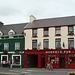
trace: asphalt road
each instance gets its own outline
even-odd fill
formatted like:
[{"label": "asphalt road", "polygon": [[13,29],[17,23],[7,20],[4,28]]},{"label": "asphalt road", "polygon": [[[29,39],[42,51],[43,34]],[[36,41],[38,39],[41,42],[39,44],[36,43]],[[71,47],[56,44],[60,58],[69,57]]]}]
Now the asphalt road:
[{"label": "asphalt road", "polygon": [[8,68],[0,68],[0,72],[9,73],[24,73],[26,75],[69,75],[70,72],[75,72],[75,69],[70,69],[66,70],[64,69],[58,70],[60,69],[54,69],[53,71],[45,69],[34,69],[36,68],[31,69],[33,68],[27,69],[22,68],[24,69],[19,69],[15,68],[17,69],[13,68],[12,69]]}]

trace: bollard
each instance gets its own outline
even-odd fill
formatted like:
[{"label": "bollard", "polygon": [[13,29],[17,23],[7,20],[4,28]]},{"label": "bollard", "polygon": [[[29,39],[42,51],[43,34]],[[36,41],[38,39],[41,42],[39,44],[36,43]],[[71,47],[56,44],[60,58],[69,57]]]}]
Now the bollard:
[{"label": "bollard", "polygon": [[23,73],[3,73],[5,72],[2,73],[1,71],[0,75],[26,75]]}]

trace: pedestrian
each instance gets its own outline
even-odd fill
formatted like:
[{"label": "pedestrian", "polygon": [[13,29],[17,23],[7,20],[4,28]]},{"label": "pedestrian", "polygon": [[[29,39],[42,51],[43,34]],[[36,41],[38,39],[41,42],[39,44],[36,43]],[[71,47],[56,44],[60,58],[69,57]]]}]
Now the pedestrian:
[{"label": "pedestrian", "polygon": [[11,61],[9,59],[8,65],[9,63],[9,69],[11,66]]},{"label": "pedestrian", "polygon": [[6,62],[7,61],[3,60],[3,67],[5,67]]},{"label": "pedestrian", "polygon": [[48,59],[47,65],[46,69],[49,69],[50,65],[50,60]]},{"label": "pedestrian", "polygon": [[50,69],[53,70],[53,62],[51,60],[50,64],[49,71]]},{"label": "pedestrian", "polygon": [[1,60],[1,69],[3,66],[3,60]]}]

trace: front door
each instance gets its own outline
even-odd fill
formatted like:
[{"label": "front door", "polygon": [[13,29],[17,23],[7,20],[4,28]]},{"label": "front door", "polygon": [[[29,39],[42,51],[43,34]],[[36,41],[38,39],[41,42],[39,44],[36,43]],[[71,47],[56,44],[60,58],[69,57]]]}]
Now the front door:
[{"label": "front door", "polygon": [[65,59],[64,55],[60,57],[60,68],[65,68]]}]

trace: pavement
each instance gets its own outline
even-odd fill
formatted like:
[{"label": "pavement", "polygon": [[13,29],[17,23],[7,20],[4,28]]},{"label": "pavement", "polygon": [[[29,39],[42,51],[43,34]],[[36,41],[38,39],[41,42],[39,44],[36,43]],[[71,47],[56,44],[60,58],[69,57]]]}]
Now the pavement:
[{"label": "pavement", "polygon": [[75,74],[75,69],[56,69],[50,70],[43,68],[37,69],[39,68],[11,68],[14,70],[22,71],[26,71],[39,72],[74,72]]},{"label": "pavement", "polygon": [[[3,72],[8,73],[25,73],[27,75],[39,75],[37,74],[46,75],[51,75],[49,74],[53,75],[69,75],[69,73],[75,73],[75,69],[56,69],[50,70],[43,68],[37,69],[39,68],[0,68],[0,72],[1,72],[5,73]],[[57,73],[58,74],[56,74],[56,73]]]}]

